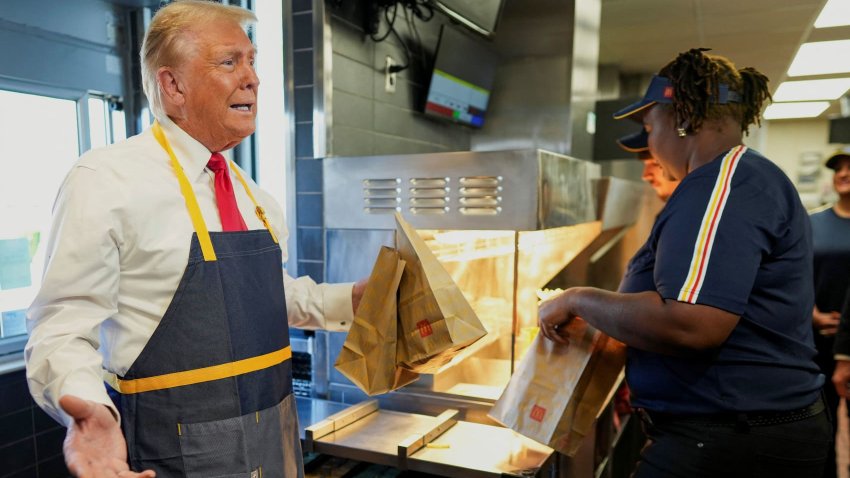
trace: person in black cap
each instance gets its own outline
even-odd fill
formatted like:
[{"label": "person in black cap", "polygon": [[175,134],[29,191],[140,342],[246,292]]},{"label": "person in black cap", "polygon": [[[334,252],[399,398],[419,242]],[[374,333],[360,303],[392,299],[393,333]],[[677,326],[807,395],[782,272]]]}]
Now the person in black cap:
[{"label": "person in black cap", "polygon": [[670,178],[649,151],[647,139],[648,135],[645,129],[641,130],[633,134],[622,137],[617,140],[618,145],[625,151],[635,153],[637,157],[643,164],[643,168],[641,179],[651,186],[661,201],[666,203],[680,182],[676,179]]},{"label": "person in black cap", "polygon": [[775,164],[742,144],[743,135],[751,124],[758,123],[762,106],[770,99],[766,76],[751,68],[737,69],[729,59],[706,54],[704,49],[690,49],[665,66],[652,81],[643,99],[617,113],[618,119],[638,115],[647,130],[649,149],[668,174],[682,182],[659,215],[647,243],[633,260],[641,265],[626,279],[635,293],[620,293],[585,287],[571,288],[539,306],[539,330],[552,341],[569,343],[569,321],[583,320],[629,346],[626,374],[634,405],[640,408],[648,438],[634,477],[818,477],[822,472],[831,443],[829,418],[820,397],[824,379],[815,363],[811,321],[813,298],[811,229],[806,211],[793,184]]},{"label": "person in black cap", "polygon": [[[825,166],[833,170],[833,187],[838,196],[838,201],[831,206],[810,214],[812,230],[814,257],[813,263],[815,304],[812,316],[812,322],[814,329],[815,344],[818,351],[817,362],[826,377],[833,377],[836,367],[836,361],[832,353],[839,353],[839,360],[850,360],[850,345],[846,339],[837,344],[835,339],[839,324],[840,313],[850,281],[850,147],[846,151],[839,150],[827,159]],[[830,411],[837,417],[840,393],[846,392],[846,385],[838,394],[832,386],[824,386],[824,395]],[[834,449],[830,449],[831,454],[823,475],[824,478],[832,478],[836,476]],[[833,434],[837,433],[837,420],[833,420]],[[839,350],[833,350],[837,345]],[[841,382],[841,373],[838,377]]]}]

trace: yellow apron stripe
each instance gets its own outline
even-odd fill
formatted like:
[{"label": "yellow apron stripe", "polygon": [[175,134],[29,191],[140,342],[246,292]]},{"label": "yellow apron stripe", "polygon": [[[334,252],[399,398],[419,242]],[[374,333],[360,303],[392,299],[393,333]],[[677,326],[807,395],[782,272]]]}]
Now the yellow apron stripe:
[{"label": "yellow apron stripe", "polygon": [[170,159],[170,163],[177,176],[181,191],[183,195],[195,230],[198,235],[199,240],[205,261],[215,261],[216,257],[205,222],[201,213],[195,196],[190,184],[171,147],[159,123],[155,121],[152,127],[153,134],[159,143],[167,153]]},{"label": "yellow apron stripe", "polygon": [[291,358],[291,347],[287,346],[285,348],[270,353],[233,362],[191,370],[166,374],[157,376],[130,380],[116,379],[117,390],[123,394],[133,394],[165,389],[228,378],[268,368],[279,364]]},{"label": "yellow apron stripe", "polygon": [[[713,243],[714,233],[712,229],[712,220],[719,209],[723,207],[726,199],[731,191],[731,176],[734,172],[735,157],[747,150],[745,146],[737,146],[729,151],[722,161],[721,167],[707,208],[704,215],[698,235],[689,269],[688,275],[683,286],[680,290],[677,300],[685,302],[695,303],[697,298],[695,289],[700,287],[707,271],[708,260],[707,256]],[[724,185],[729,181],[729,188],[724,192]],[[719,227],[719,217],[715,228]]]},{"label": "yellow apron stripe", "polygon": [[[176,174],[195,230],[198,234],[200,244],[205,261],[215,261],[216,257],[208,231],[190,183],[178,161],[159,123],[155,121],[152,127],[154,136],[169,156],[171,165]],[[247,183],[237,167],[230,160],[230,167],[241,183],[255,207],[255,213],[268,231],[275,243],[279,242],[268,221],[263,208],[258,204]]]},{"label": "yellow apron stripe", "polygon": [[178,432],[178,436],[182,436],[181,424],[179,423],[177,423]]},{"label": "yellow apron stripe", "polygon": [[255,213],[260,221],[261,221],[269,232],[274,242],[279,243],[266,217],[264,209],[258,204],[248,185],[236,166],[231,160],[231,168],[244,188],[255,207]]}]

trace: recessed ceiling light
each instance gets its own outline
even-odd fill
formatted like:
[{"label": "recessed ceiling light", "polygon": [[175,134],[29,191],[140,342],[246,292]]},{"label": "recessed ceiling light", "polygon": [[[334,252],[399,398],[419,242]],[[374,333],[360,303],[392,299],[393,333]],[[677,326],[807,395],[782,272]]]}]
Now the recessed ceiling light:
[{"label": "recessed ceiling light", "polygon": [[839,40],[835,41],[829,41],[806,43],[802,44],[788,71],[789,76],[797,76],[827,74],[850,72],[850,40]]},{"label": "recessed ceiling light", "polygon": [[846,0],[829,0],[825,5],[814,24],[815,28],[820,28],[850,25],[850,3]]},{"label": "recessed ceiling light", "polygon": [[773,96],[773,101],[778,102],[822,100],[833,100],[839,98],[850,89],[850,78],[837,78],[835,79],[809,80],[795,81],[787,81],[780,84]]},{"label": "recessed ceiling light", "polygon": [[818,116],[829,107],[829,103],[825,101],[818,101],[815,102],[774,103],[768,106],[764,113],[764,119],[771,120],[777,119],[800,118],[809,118]]}]

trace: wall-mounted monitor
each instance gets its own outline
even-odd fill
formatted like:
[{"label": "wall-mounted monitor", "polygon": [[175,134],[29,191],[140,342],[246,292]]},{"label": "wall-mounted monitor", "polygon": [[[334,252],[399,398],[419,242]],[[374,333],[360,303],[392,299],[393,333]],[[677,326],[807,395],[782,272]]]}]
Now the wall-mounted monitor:
[{"label": "wall-mounted monitor", "polygon": [[489,37],[493,35],[498,24],[498,20],[503,6],[504,0],[434,0],[434,5],[441,11],[451,18],[478,33]]},{"label": "wall-mounted monitor", "polygon": [[424,109],[426,115],[479,128],[483,126],[498,63],[498,57],[487,42],[479,38],[474,37],[449,26],[443,24],[436,52],[434,66],[426,99]]}]

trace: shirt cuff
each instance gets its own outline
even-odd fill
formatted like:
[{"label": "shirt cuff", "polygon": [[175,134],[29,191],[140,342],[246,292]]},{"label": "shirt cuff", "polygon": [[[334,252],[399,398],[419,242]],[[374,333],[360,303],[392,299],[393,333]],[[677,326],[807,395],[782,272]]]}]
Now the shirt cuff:
[{"label": "shirt cuff", "polygon": [[834,357],[835,360],[840,361],[850,361],[850,355],[842,354],[835,354]]},{"label": "shirt cuff", "polygon": [[333,332],[346,332],[350,327],[353,320],[352,299],[352,291],[354,283],[338,283],[334,284],[325,284],[323,292],[324,316],[325,320],[324,329]]},{"label": "shirt cuff", "polygon": [[[88,400],[108,408],[120,426],[121,422],[120,413],[116,408],[106,391],[106,385],[101,381],[98,386],[92,387],[86,387],[83,383],[76,387],[70,386],[66,381],[66,385],[59,396],[72,395],[84,400]],[[60,408],[57,398],[56,403],[57,409],[61,416],[61,420],[66,427],[70,427],[74,420]]]}]

